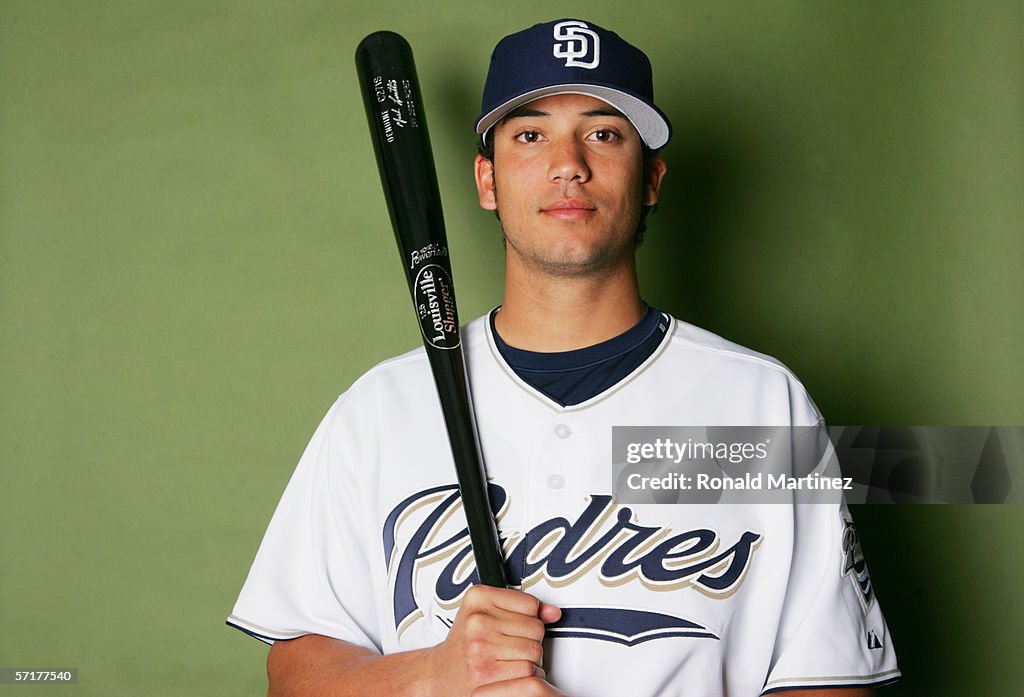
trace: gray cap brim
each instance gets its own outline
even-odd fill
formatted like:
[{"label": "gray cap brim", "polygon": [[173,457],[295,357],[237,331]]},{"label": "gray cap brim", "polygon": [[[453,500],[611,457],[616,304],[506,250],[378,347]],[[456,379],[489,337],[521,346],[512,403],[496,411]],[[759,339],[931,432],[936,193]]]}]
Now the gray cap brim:
[{"label": "gray cap brim", "polygon": [[508,113],[523,105],[544,97],[561,94],[579,94],[593,97],[608,103],[622,113],[633,125],[646,145],[652,149],[658,149],[668,142],[671,132],[667,120],[661,113],[636,97],[619,90],[599,85],[577,83],[555,85],[534,90],[518,96],[502,104],[481,117],[476,124],[476,131],[484,141],[489,130]]}]

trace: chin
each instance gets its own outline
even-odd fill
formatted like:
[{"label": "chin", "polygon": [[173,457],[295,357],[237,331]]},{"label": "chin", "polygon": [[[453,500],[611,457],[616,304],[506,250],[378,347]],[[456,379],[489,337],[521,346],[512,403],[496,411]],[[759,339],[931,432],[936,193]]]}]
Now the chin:
[{"label": "chin", "polygon": [[599,236],[594,230],[562,227],[555,230],[547,230],[537,235],[522,238],[505,236],[507,254],[515,254],[522,268],[532,268],[552,276],[569,277],[589,276],[633,264],[635,248],[632,235],[624,236],[620,239],[611,239],[606,230]]},{"label": "chin", "polygon": [[573,250],[563,254],[550,255],[533,261],[549,274],[568,278],[590,276],[618,268],[625,264],[632,264],[632,256],[620,253],[616,253],[615,249],[604,248],[600,249]]}]

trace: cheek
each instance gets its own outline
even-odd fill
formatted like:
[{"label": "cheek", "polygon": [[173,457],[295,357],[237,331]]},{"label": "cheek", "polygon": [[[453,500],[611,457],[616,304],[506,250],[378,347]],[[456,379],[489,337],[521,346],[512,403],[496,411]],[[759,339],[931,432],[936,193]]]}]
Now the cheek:
[{"label": "cheek", "polygon": [[510,168],[504,171],[503,175],[495,176],[495,195],[498,206],[502,209],[526,209],[530,207],[533,197],[529,184],[531,180],[529,173],[523,170],[514,170]]},{"label": "cheek", "polygon": [[617,165],[605,172],[604,181],[618,183],[613,186],[604,187],[605,195],[609,197],[608,204],[614,205],[620,213],[626,213],[635,210],[639,211],[643,206],[645,182],[642,172],[637,174],[636,168]]}]

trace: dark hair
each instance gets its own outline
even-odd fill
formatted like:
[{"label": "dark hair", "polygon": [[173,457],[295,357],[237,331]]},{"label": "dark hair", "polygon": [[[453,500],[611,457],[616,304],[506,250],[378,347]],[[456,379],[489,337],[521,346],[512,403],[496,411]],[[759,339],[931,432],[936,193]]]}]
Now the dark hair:
[{"label": "dark hair", "polygon": [[[634,233],[634,246],[638,247],[642,244],[646,227],[646,219],[648,215],[656,210],[656,204],[652,205],[642,205],[638,222],[637,230]],[[489,139],[478,139],[478,143],[477,147],[479,155],[493,163],[494,155],[494,147],[493,140]],[[649,147],[642,141],[642,157],[645,168],[657,155],[658,151]]]}]

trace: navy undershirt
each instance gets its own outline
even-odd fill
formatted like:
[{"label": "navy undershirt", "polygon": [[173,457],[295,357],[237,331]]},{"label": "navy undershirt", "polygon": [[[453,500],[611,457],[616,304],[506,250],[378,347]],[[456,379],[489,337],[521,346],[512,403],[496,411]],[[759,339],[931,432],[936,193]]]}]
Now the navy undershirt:
[{"label": "navy undershirt", "polygon": [[622,334],[595,345],[571,351],[546,353],[530,351],[511,347],[502,340],[495,327],[495,316],[500,308],[491,312],[489,319],[497,348],[507,363],[522,380],[563,406],[579,404],[603,392],[628,375],[650,357],[661,343],[669,324],[667,317],[657,310],[648,306],[642,319],[633,327]]}]

